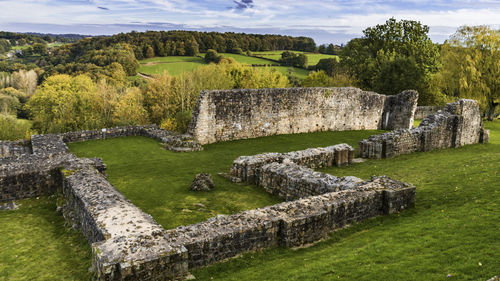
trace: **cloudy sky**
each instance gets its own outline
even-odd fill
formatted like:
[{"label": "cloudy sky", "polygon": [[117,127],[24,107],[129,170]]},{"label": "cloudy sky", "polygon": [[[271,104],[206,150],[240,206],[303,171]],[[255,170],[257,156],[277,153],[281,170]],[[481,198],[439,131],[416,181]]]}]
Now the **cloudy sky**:
[{"label": "cloudy sky", "polygon": [[355,37],[359,37],[364,28],[385,22],[389,18],[418,20],[431,27],[430,36],[435,41],[441,42],[462,25],[489,25],[500,29],[500,0],[413,0],[393,1],[371,0],[250,0],[68,0],[0,0],[0,30],[21,32],[76,33],[93,35],[108,34],[131,31],[184,29],[189,30],[284,34],[296,36],[301,35],[312,37],[319,43],[344,43]]}]

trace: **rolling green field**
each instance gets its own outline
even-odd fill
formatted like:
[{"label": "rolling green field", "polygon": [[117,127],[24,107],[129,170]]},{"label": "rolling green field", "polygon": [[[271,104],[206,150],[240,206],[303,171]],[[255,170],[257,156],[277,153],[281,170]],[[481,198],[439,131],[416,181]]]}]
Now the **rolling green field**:
[{"label": "rolling green field", "polygon": [[140,67],[138,72],[143,73],[148,75],[157,74],[163,74],[164,72],[168,72],[168,74],[175,76],[187,71],[191,71],[202,65],[206,64],[203,59],[199,57],[187,56],[169,56],[167,57],[158,57],[146,59],[140,61]]},{"label": "rolling green field", "polygon": [[[161,74],[166,71],[171,75],[178,75],[185,72],[191,71],[202,65],[206,64],[201,57],[183,56],[169,56],[167,57],[158,57],[141,60],[138,72],[148,75]],[[254,64],[261,65],[268,65],[275,64],[277,63],[266,59],[251,57],[244,55],[226,53],[222,53],[223,56],[232,58],[239,63],[250,65]],[[292,75],[300,79],[304,79],[307,75],[309,71],[307,70],[293,67]],[[288,76],[288,67],[284,66],[269,66],[270,68],[274,69]],[[203,57],[203,54],[199,55]]]},{"label": "rolling green field", "polygon": [[[309,53],[297,51],[292,51],[290,52],[297,53],[305,53],[308,58],[308,64],[309,66],[316,65],[319,61],[320,59],[329,58],[336,58],[338,61],[338,56],[334,55],[323,54],[315,53]],[[277,60],[277,61],[281,59],[281,55],[283,51],[262,51],[260,52],[253,52],[253,55],[264,58],[272,59],[273,60]]]},{"label": "rolling green field", "polygon": [[[373,175],[384,175],[414,184],[417,188],[416,207],[398,214],[370,219],[333,233],[330,238],[307,248],[293,249],[275,248],[247,255],[192,272],[198,280],[427,280],[486,280],[499,273],[500,217],[500,121],[484,123],[491,131],[491,143],[400,156],[393,159],[372,160],[342,168],[329,168],[321,170],[337,176],[350,175],[367,178]],[[240,155],[248,155],[268,151],[289,151],[344,142],[354,145],[361,139],[375,132],[366,131],[322,132],[306,134],[276,136],[206,145],[203,152],[177,154],[163,150],[157,142],[142,137],[121,138],[72,144],[71,149],[80,155],[103,157],[108,166],[108,176],[111,182],[132,201],[166,227],[197,221],[216,213],[226,213],[279,201],[255,187],[231,183],[216,173],[228,170],[233,159]],[[20,210],[0,212],[0,280],[89,280],[90,250],[81,233],[65,230],[63,218],[55,209],[55,197],[44,197],[19,201]],[[194,193],[186,190],[197,172],[211,172],[217,187],[210,193]]]}]

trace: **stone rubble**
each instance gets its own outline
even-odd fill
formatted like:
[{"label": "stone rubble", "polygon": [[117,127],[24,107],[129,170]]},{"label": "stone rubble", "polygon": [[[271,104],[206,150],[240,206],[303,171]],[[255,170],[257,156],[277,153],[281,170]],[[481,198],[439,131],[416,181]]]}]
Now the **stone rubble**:
[{"label": "stone rubble", "polygon": [[214,183],[210,174],[205,173],[201,173],[196,175],[191,185],[190,190],[193,191],[210,191],[215,187]]}]

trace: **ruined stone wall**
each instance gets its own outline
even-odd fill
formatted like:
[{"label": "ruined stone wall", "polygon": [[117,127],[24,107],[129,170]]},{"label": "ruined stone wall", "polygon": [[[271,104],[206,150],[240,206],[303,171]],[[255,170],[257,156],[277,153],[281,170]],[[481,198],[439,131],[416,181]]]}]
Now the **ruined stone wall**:
[{"label": "ruined stone wall", "polygon": [[331,192],[335,192],[344,190],[353,189],[360,185],[361,179],[352,176],[339,178],[328,174],[317,172],[311,169],[292,163],[280,163],[275,162],[265,165],[260,168],[258,180],[256,184],[268,192],[288,201],[295,200],[309,196],[319,195]]},{"label": "ruined stone wall", "polygon": [[355,189],[328,193],[257,209],[226,216],[218,216],[201,223],[188,226],[182,226],[176,229],[167,231],[167,239],[173,244],[184,245],[188,251],[189,269],[208,265],[250,251],[262,249],[278,245],[284,247],[293,247],[305,245],[327,237],[333,230],[370,217],[397,212],[414,206],[415,187],[382,177],[369,180],[360,185]]},{"label": "ruined stone wall", "polygon": [[398,130],[378,135],[371,136],[370,138],[360,141],[358,150],[361,157],[366,158],[390,158],[398,155],[421,151],[428,151],[437,149],[452,148],[487,140],[489,132],[484,130],[477,100],[471,100],[463,99],[456,102],[447,104],[443,110],[438,112],[423,119],[419,127],[408,130]]},{"label": "ruined stone wall", "polygon": [[234,161],[230,171],[230,175],[234,181],[243,181],[254,184],[258,182],[260,168],[267,164],[275,162],[282,163],[285,159],[299,165],[314,169],[333,166],[342,166],[351,163],[354,157],[354,149],[350,146],[346,144],[339,144],[337,145],[320,148],[311,148],[304,150],[285,153],[266,153],[250,156],[240,156]]},{"label": "ruined stone wall", "polygon": [[201,144],[223,141],[281,134],[306,133],[304,132],[352,130],[411,128],[412,122],[418,95],[415,91],[407,91],[403,94],[389,98],[383,95],[354,88],[289,88],[285,89],[270,89],[202,91],[195,107],[189,129],[189,133],[195,137]]},{"label": "ruined stone wall", "polygon": [[64,197],[63,213],[66,219],[71,223],[74,228],[81,230],[88,241],[92,244],[93,256],[93,265],[98,280],[167,280],[179,278],[185,276],[188,270],[187,257],[187,250],[181,245],[170,244],[164,237],[164,229],[154,221],[151,216],[143,212],[128,200],[108,182],[104,176],[87,164],[74,163],[66,167],[62,192]]},{"label": "ruined stone wall", "polygon": [[414,119],[423,119],[429,115],[437,113],[437,111],[441,110],[444,108],[437,106],[417,106],[414,117]]},{"label": "ruined stone wall", "polygon": [[29,141],[24,141],[20,140],[22,141],[0,141],[0,158],[9,157],[13,157],[20,156],[24,154],[31,154],[31,150],[30,143]]}]

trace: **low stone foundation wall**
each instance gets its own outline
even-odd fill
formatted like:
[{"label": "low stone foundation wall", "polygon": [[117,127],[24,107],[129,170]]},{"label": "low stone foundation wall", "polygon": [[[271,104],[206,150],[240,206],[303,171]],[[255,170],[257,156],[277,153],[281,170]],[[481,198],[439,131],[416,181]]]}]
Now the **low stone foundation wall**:
[{"label": "low stone foundation wall", "polygon": [[170,244],[164,237],[164,229],[155,222],[151,216],[143,212],[129,201],[108,182],[105,177],[90,166],[77,163],[65,168],[67,172],[64,177],[62,193],[64,197],[63,213],[66,219],[71,223],[73,227],[81,230],[88,241],[92,244],[93,254],[93,265],[98,280],[165,280],[181,278],[187,274],[187,250],[181,245]]},{"label": "low stone foundation wall", "polygon": [[185,246],[188,251],[189,269],[208,265],[250,251],[262,249],[274,246],[291,247],[306,245],[327,237],[333,230],[367,218],[403,210],[414,206],[415,187],[396,181],[381,177],[372,179],[361,184],[356,189],[337,192],[333,192],[239,213],[227,216],[218,216],[201,223],[188,226],[184,226],[168,231],[166,236],[170,243]]},{"label": "low stone foundation wall", "polygon": [[457,147],[480,142],[484,142],[488,140],[489,132],[484,129],[477,101],[464,99],[456,102],[447,104],[445,108],[435,114],[427,116],[421,123],[419,127],[408,130],[398,130],[378,135],[371,136],[371,138],[360,141],[358,150],[360,157],[367,158],[390,158],[398,155],[421,151],[428,151],[438,149]]},{"label": "low stone foundation wall", "polygon": [[262,187],[268,192],[288,201],[294,200],[309,196],[313,196],[331,192],[335,192],[343,190],[354,189],[364,181],[353,176],[339,178],[328,174],[321,173],[305,167],[292,163],[282,163],[274,162],[263,166],[260,168],[257,185]]},{"label": "low stone foundation wall", "polygon": [[250,156],[240,156],[234,161],[230,171],[230,175],[234,181],[244,181],[249,183],[256,184],[259,177],[259,172],[261,167],[267,164],[275,162],[281,163],[286,159],[301,166],[308,167],[313,169],[325,167],[347,165],[352,162],[354,155],[354,149],[350,146],[346,144],[340,144],[321,148],[312,148],[304,150],[285,153],[267,153]]}]

